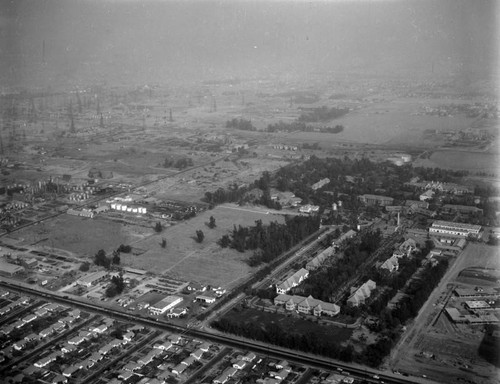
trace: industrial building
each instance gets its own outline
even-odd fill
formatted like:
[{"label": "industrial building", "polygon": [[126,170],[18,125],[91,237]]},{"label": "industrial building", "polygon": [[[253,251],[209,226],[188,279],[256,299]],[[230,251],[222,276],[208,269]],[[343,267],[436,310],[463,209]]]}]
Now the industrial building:
[{"label": "industrial building", "polygon": [[476,225],[443,221],[434,221],[432,225],[429,229],[429,234],[433,235],[446,235],[458,237],[466,237],[471,235],[477,238],[480,234],[482,228],[480,225]]}]

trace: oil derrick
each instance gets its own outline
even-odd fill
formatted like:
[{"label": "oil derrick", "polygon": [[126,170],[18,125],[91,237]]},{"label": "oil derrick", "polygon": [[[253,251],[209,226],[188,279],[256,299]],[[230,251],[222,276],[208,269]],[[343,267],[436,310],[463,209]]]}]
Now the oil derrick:
[{"label": "oil derrick", "polygon": [[104,122],[102,112],[100,115],[100,125],[99,123],[100,128],[104,128]]},{"label": "oil derrick", "polygon": [[45,40],[43,40],[42,43],[42,64],[46,64],[45,55]]},{"label": "oil derrick", "polygon": [[81,99],[79,95],[79,92],[76,92],[77,104],[78,109],[78,113],[81,114],[82,112],[82,103]]},{"label": "oil derrick", "polygon": [[173,122],[172,111],[172,110],[170,107],[169,114],[169,122]]},{"label": "oil derrick", "polygon": [[75,132],[75,128],[74,119],[72,108],[72,102],[71,98],[69,103],[68,110],[68,114],[70,121],[70,132],[74,133]]},{"label": "oil derrick", "polygon": [[32,122],[36,123],[37,119],[37,115],[35,106],[34,99],[32,96],[30,99],[30,108],[29,117],[30,115],[29,121]]},{"label": "oil derrick", "polygon": [[245,96],[246,95],[242,94],[242,106],[245,106]]},{"label": "oil derrick", "polygon": [[4,153],[4,149],[2,137],[0,134],[0,155],[3,155]]}]

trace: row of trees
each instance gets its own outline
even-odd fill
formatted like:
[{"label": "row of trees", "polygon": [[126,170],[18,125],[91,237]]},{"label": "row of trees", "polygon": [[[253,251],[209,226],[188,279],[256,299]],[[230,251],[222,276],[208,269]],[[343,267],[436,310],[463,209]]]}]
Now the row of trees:
[{"label": "row of trees", "polygon": [[173,167],[179,169],[184,169],[188,167],[192,167],[193,165],[193,160],[190,158],[181,157],[183,158],[174,159],[172,156],[169,156],[165,158],[163,165],[163,167],[168,168]]},{"label": "row of trees", "polygon": [[308,122],[312,123],[319,122],[326,122],[334,119],[339,118],[345,115],[349,112],[349,108],[334,108],[336,107],[329,108],[325,106],[321,106],[323,107],[313,108],[304,112],[299,116],[298,121],[301,122]]},{"label": "row of trees", "polygon": [[290,328],[286,328],[276,322],[269,323],[263,328],[261,324],[251,321],[245,322],[235,321],[226,317],[222,318],[213,322],[212,326],[220,331],[237,335],[296,350],[318,354],[347,362],[352,361],[354,353],[352,346],[341,346],[332,338],[328,338],[316,331],[311,331],[304,334],[293,332]]},{"label": "row of trees", "polygon": [[239,119],[233,118],[232,120],[228,120],[226,123],[226,128],[231,128],[240,130],[255,131],[256,131],[256,127],[254,126],[250,120],[246,120],[241,118]]},{"label": "row of trees", "polygon": [[294,216],[293,218],[285,217],[285,224],[280,224],[276,222],[272,222],[268,225],[263,225],[262,220],[257,220],[254,226],[249,227],[235,226],[231,234],[222,236],[217,243],[222,247],[229,247],[242,252],[246,250],[253,250],[255,251],[248,261],[251,266],[257,266],[263,262],[267,263],[271,261],[279,255],[319,229],[320,219],[315,216],[308,217],[304,216]]},{"label": "row of trees", "polygon": [[[120,259],[120,253],[130,253],[132,250],[132,246],[128,245],[121,244],[116,250],[114,250],[111,257],[107,257],[106,252],[102,249],[97,252],[94,256],[94,264],[98,266],[102,266],[108,269],[113,265],[119,265],[121,260]],[[79,269],[83,271],[88,270],[89,265],[84,266],[83,264]]]}]

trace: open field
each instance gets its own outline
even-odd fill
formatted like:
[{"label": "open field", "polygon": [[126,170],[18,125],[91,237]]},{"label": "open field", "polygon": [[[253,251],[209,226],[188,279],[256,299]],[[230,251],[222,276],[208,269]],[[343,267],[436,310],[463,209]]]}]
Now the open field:
[{"label": "open field", "polygon": [[[227,287],[233,286],[241,279],[255,271],[246,264],[245,259],[250,256],[250,252],[240,253],[228,248],[224,249],[214,243],[222,236],[229,232],[235,225],[252,226],[256,220],[262,220],[264,224],[274,221],[283,222],[283,216],[266,214],[266,211],[239,210],[235,205],[222,205],[200,214],[194,218],[167,228],[161,234],[155,234],[131,244],[133,247],[148,250],[140,256],[122,254],[122,263],[134,267],[166,274],[178,278]],[[195,230],[202,230],[206,236],[201,244],[195,240]],[[207,225],[210,215],[215,218],[217,227],[211,230]],[[166,239],[167,245],[164,250],[160,245],[162,238]]]},{"label": "open field", "polygon": [[84,218],[63,214],[54,219],[23,229],[16,233],[16,237],[23,238],[22,244],[36,244],[39,246],[44,246],[58,248],[84,256],[93,256],[98,250],[103,249],[108,253],[115,249],[121,244],[126,244],[129,239],[127,233],[120,224],[107,220],[100,219],[99,217],[92,219]]},{"label": "open field", "polygon": [[[426,374],[430,378],[442,383],[454,383],[465,378],[475,383],[498,383],[500,378],[500,370],[494,367],[478,355],[478,349],[484,334],[482,330],[484,326],[480,325],[453,324],[443,312],[445,305],[460,306],[459,300],[452,295],[452,290],[457,287],[472,289],[478,285],[494,287],[499,285],[485,280],[468,280],[459,277],[459,273],[467,268],[474,267],[500,270],[499,248],[482,244],[471,243],[458,257],[424,306],[403,337],[402,341],[394,352],[396,356],[391,365],[394,369],[418,375]],[[423,352],[434,355],[433,359],[424,357]]]}]

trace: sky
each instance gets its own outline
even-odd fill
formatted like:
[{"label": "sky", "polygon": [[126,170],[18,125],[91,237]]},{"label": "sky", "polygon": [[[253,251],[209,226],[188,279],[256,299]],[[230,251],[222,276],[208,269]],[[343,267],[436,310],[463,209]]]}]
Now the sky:
[{"label": "sky", "polygon": [[232,1],[90,0],[1,0],[0,5],[0,86],[40,84],[78,84],[106,82],[110,84],[174,83],[233,78],[262,78],[286,74],[300,76],[310,72],[347,71],[379,75],[416,76],[435,74],[451,74],[465,78],[472,76],[491,77],[498,69],[499,25],[500,3],[493,0],[381,0],[323,1],[275,0]]}]

